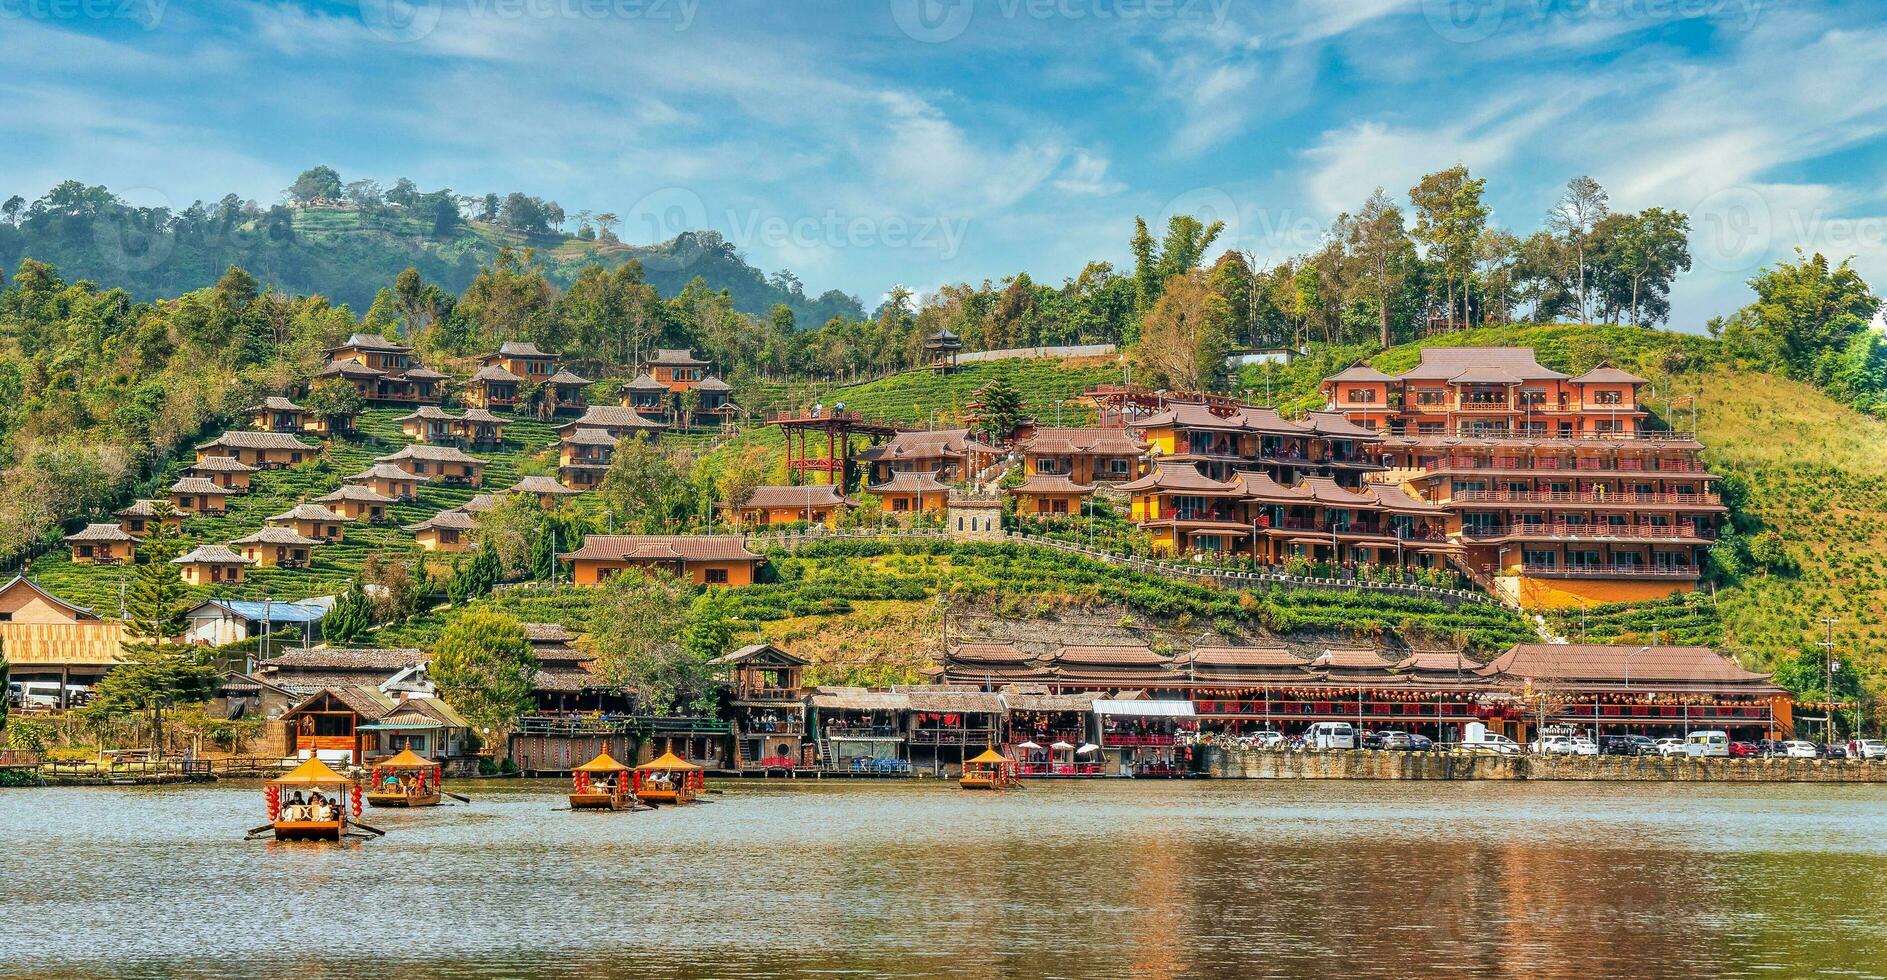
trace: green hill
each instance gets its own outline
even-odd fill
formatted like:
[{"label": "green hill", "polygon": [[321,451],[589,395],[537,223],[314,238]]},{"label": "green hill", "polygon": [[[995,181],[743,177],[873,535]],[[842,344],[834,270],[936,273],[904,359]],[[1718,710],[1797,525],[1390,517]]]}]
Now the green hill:
[{"label": "green hill", "polygon": [[859,300],[834,290],[809,298],[791,276],[770,277],[747,263],[732,245],[712,231],[687,232],[660,244],[636,245],[581,239],[559,233],[524,234],[487,221],[460,221],[444,232],[406,211],[391,209],[370,214],[342,207],[261,209],[234,204],[208,214],[156,215],[116,203],[102,187],[78,203],[12,224],[0,222],[0,268],[13,269],[26,257],[56,265],[69,282],[84,279],[123,288],[137,300],[161,300],[213,285],[232,264],[247,269],[263,282],[290,293],[323,295],[362,314],[377,293],[409,265],[451,293],[460,294],[504,246],[536,249],[553,281],[565,286],[588,264],[613,268],[635,259],[643,264],[646,280],[665,296],[673,296],[698,276],[715,290],[727,289],[737,310],[762,316],[778,303],[791,307],[798,323],[814,328],[834,317],[863,317]]}]

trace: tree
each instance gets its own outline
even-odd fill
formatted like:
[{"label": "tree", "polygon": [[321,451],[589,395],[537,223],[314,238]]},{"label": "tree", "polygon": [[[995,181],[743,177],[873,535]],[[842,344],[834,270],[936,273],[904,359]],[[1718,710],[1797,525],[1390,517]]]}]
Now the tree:
[{"label": "tree", "polygon": [[1024,418],[1021,396],[1005,379],[997,378],[978,391],[977,396],[981,402],[981,408],[978,414],[977,430],[995,443],[1006,443],[1016,432]]},{"label": "tree", "polygon": [[658,532],[667,528],[668,522],[685,510],[688,505],[686,481],[676,459],[650,440],[646,433],[637,433],[634,437],[618,441],[610,467],[597,491],[605,506],[625,525],[638,526],[646,531]]},{"label": "tree", "polygon": [[1574,294],[1580,322],[1590,322],[1590,305],[1588,297],[1587,250],[1589,239],[1598,225],[1609,213],[1607,193],[1597,181],[1588,176],[1577,176],[1568,181],[1565,191],[1547,216],[1548,228],[1559,233],[1568,247],[1566,254],[1572,263]]},{"label": "tree", "polygon": [[340,200],[344,190],[342,181],[338,173],[330,167],[324,165],[314,167],[302,173],[285,193],[297,203],[305,205]]},{"label": "tree", "polygon": [[477,727],[494,733],[487,745],[504,746],[504,735],[520,716],[535,707],[535,677],[540,665],[523,627],[516,618],[501,612],[478,609],[462,612],[449,623],[431,649],[432,658],[427,668],[427,675],[442,697]]},{"label": "tree", "polygon": [[1475,247],[1485,226],[1490,210],[1481,203],[1486,179],[1472,178],[1464,165],[1457,166],[1424,176],[1408,193],[1417,213],[1413,236],[1428,246],[1428,257],[1442,266],[1446,292],[1449,323],[1467,324],[1472,319],[1468,310],[1463,309],[1460,321],[1456,319],[1458,295],[1464,308],[1468,303],[1467,279],[1473,264]]},{"label": "tree", "polygon": [[304,407],[318,417],[326,420],[335,431],[345,431],[351,428],[352,421],[365,405],[358,390],[353,384],[338,378],[329,378],[315,382],[304,400]]},{"label": "tree", "polygon": [[612,576],[603,586],[592,621],[592,630],[582,641],[597,658],[592,670],[607,685],[633,692],[650,712],[664,713],[673,705],[679,685],[676,678],[685,671],[676,668],[687,655],[681,640],[689,624],[688,610],[692,601],[690,586],[674,576],[660,571],[641,573],[631,571]]},{"label": "tree", "polygon": [[1227,373],[1226,360],[1231,350],[1230,315],[1224,299],[1208,287],[1205,274],[1197,269],[1168,280],[1158,301],[1145,317],[1140,338],[1132,356],[1151,382],[1180,390],[1203,391],[1222,387]]},{"label": "tree", "polygon": [[1393,298],[1401,291],[1406,269],[1414,257],[1414,247],[1404,227],[1403,213],[1379,186],[1355,216],[1341,215],[1337,220],[1338,232],[1348,253],[1359,265],[1361,273],[1359,284],[1376,305],[1379,324],[1379,345],[1387,349],[1392,343],[1391,319]]},{"label": "tree", "polygon": [[183,632],[189,626],[185,614],[192,603],[190,592],[169,560],[181,552],[174,530],[170,538],[159,538],[158,529],[167,526],[159,521],[141,544],[146,562],[136,568],[128,600],[126,629],[130,635],[148,643],[161,644]]},{"label": "tree", "polygon": [[373,609],[361,578],[357,575],[338,598],[335,605],[321,621],[323,640],[330,644],[345,645],[360,642],[373,627]]},{"label": "tree", "polygon": [[1767,268],[1749,281],[1758,300],[1726,320],[1713,320],[1709,327],[1740,357],[1824,388],[1834,396],[1869,411],[1879,411],[1883,392],[1887,392],[1887,362],[1878,333],[1870,327],[1882,302],[1846,260],[1834,268],[1822,254],[1806,256],[1798,249],[1796,261]]},{"label": "tree", "polygon": [[163,711],[181,704],[205,701],[213,696],[219,677],[217,670],[200,648],[186,645],[164,645],[157,643],[135,643],[127,645],[120,662],[95,685],[93,701],[80,710],[88,717],[109,719],[142,715],[148,716],[152,749],[161,752],[163,747]]},{"label": "tree", "polygon": [[1650,208],[1636,215],[1611,215],[1601,221],[1590,238],[1595,261],[1604,266],[1603,279],[1610,281],[1608,304],[1623,307],[1633,325],[1658,323],[1669,317],[1668,294],[1676,276],[1692,267],[1688,247],[1689,222],[1685,213],[1659,208]]}]

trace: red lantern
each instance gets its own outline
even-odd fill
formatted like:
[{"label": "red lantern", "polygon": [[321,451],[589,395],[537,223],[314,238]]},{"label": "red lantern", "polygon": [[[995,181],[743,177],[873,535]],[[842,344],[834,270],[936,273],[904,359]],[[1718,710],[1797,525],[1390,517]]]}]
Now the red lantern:
[{"label": "red lantern", "polygon": [[371,780],[370,785],[377,788],[382,784],[383,778],[382,769],[379,767],[374,767],[371,774]]},{"label": "red lantern", "polygon": [[281,812],[281,790],[279,786],[274,784],[269,784],[264,792],[267,803],[267,812],[271,822],[278,820]]},{"label": "red lantern", "polygon": [[362,812],[362,798],[360,786],[357,784],[350,784],[350,790],[352,815],[356,818],[360,817]]}]

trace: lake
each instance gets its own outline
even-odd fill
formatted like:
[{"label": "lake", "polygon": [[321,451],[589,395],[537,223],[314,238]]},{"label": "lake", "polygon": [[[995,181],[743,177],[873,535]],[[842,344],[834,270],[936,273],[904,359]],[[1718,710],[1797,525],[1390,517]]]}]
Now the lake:
[{"label": "lake", "polygon": [[950,784],[722,781],[710,804],[640,813],[559,813],[563,781],[458,782],[474,805],[414,811],[370,810],[364,819],[390,832],[384,839],[339,845],[244,842],[242,831],[265,821],[260,785],[0,791],[0,975],[153,977],[736,976],[799,974],[1019,976],[1198,975],[1887,975],[1887,787],[1820,785],[1150,781],[1038,784],[1011,794],[965,794]]}]

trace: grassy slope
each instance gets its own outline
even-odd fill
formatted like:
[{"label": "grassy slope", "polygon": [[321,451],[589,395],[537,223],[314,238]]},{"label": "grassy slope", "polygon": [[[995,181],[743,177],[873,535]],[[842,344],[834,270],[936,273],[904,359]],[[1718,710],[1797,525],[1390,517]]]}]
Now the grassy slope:
[{"label": "grassy slope", "polygon": [[[259,529],[267,518],[333,490],[345,476],[367,469],[374,457],[392,453],[410,442],[393,420],[408,412],[402,408],[371,408],[361,414],[359,437],[334,441],[318,459],[297,468],[255,473],[250,494],[230,498],[229,511],[222,517],[193,517],[183,524],[183,534],[194,543],[228,542]],[[479,489],[423,484],[416,500],[393,507],[394,522],[376,525],[358,522],[346,525],[343,542],[314,547],[311,566],[306,569],[254,569],[240,588],[194,589],[201,596],[293,599],[334,593],[353,577],[370,552],[397,557],[416,553],[412,535],[399,526],[420,521],[437,512],[465,503]],[[556,441],[552,426],[531,417],[519,418],[501,414],[509,422],[501,449],[473,453],[488,460],[484,490],[501,489],[514,483],[522,473],[555,473],[554,457],[544,451]],[[73,565],[64,551],[43,555],[33,561],[28,573],[58,595],[108,614],[117,611],[119,580],[129,578],[129,569]],[[185,463],[178,462],[159,484],[166,487]]]}]

